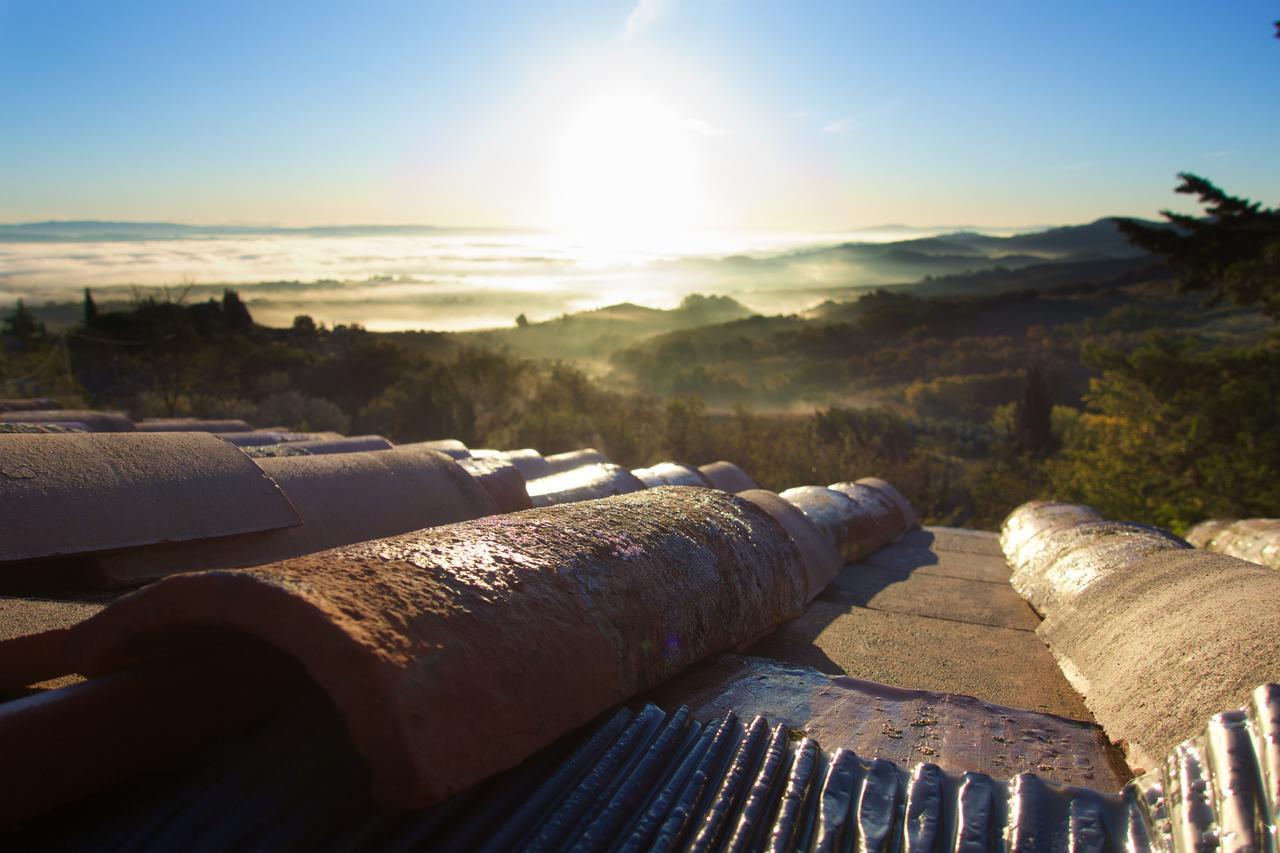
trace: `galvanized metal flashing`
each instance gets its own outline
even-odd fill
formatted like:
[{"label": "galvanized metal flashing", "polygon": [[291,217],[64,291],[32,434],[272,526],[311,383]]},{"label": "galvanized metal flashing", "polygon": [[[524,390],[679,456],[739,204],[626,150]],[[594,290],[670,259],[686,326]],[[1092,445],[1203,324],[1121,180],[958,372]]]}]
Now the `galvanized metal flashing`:
[{"label": "galvanized metal flashing", "polygon": [[212,849],[628,851],[652,850],[883,851],[1181,851],[1274,849],[1280,763],[1280,687],[1263,685],[1248,708],[1214,716],[1202,735],[1175,749],[1164,767],[1114,793],[1055,783],[1026,772],[1004,780],[979,772],[950,773],[930,762],[908,766],[838,748],[829,750],[786,726],[730,713],[700,723],[684,706],[669,713],[650,703],[635,711],[623,707],[480,788],[431,808],[400,813],[379,809],[363,795],[364,773],[336,721],[313,706],[289,709],[234,749],[221,749],[209,768],[161,785],[132,785],[125,806],[104,814],[95,802],[27,826],[3,839],[27,849]]}]

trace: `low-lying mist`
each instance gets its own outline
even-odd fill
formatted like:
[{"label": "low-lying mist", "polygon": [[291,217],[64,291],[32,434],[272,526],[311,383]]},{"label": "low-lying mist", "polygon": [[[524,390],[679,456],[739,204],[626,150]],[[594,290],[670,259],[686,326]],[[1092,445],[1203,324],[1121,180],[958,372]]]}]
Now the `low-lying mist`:
[{"label": "low-lying mist", "polygon": [[[91,287],[101,302],[128,300],[138,288],[164,288],[199,300],[234,285],[262,324],[287,327],[299,313],[329,325],[354,323],[379,331],[418,329],[452,331],[510,326],[521,313],[531,322],[623,302],[672,309],[690,292],[731,296],[759,313],[796,313],[826,299],[848,297],[851,290],[917,281],[922,278],[1000,266],[1013,267],[1080,255],[1082,246],[1027,243],[1033,235],[1005,238],[969,231],[940,236],[936,229],[894,229],[835,235],[736,235],[694,239],[668,249],[627,250],[587,245],[561,235],[393,228],[325,229],[226,229],[119,223],[46,223],[23,226],[0,226],[0,306],[23,299],[32,305],[78,301],[82,287]],[[1129,251],[1100,233],[1083,250],[1105,258]]]}]

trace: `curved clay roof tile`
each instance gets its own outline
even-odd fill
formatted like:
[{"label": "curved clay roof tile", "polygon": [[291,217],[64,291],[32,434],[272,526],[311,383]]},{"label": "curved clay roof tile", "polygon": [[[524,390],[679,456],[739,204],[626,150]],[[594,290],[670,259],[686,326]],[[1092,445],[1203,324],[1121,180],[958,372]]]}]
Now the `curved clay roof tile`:
[{"label": "curved clay roof tile", "polygon": [[118,601],[72,630],[71,643],[84,673],[105,673],[143,657],[169,655],[193,629],[218,629],[256,636],[298,658],[344,716],[352,738],[372,769],[374,794],[387,804],[409,806],[435,801],[518,763],[559,736],[713,653],[730,649],[801,612],[807,592],[801,553],[782,524],[754,503],[711,489],[663,488],[602,500],[498,516],[357,545],[253,569],[173,575]]}]

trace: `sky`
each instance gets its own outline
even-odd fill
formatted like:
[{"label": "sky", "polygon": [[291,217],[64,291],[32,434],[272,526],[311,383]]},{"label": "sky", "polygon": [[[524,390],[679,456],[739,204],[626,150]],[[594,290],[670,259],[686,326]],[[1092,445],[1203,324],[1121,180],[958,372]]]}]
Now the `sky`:
[{"label": "sky", "polygon": [[1274,38],[1275,2],[1189,0],[959,3],[888,0],[522,0],[190,2],[0,0],[0,222],[88,219],[299,225],[375,223],[643,234],[703,231],[839,231],[887,224],[1016,227],[1084,222],[1109,214],[1152,216],[1159,207],[1190,208],[1173,190],[1179,170],[1204,174],[1228,190],[1273,204],[1280,200],[1279,42]]}]

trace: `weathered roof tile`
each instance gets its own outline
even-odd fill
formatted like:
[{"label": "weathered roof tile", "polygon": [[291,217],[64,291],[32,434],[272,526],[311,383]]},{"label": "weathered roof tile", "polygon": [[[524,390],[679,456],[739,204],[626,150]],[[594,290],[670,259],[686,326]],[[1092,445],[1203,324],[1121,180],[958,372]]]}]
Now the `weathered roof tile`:
[{"label": "weathered roof tile", "polygon": [[[373,768],[375,791],[386,802],[409,805],[435,800],[514,764],[578,724],[716,651],[725,650],[795,614],[803,606],[805,590],[800,554],[784,528],[762,509],[714,489],[663,488],[606,500],[496,517],[372,542],[254,569],[173,576],[126,597],[73,629],[72,644],[86,673],[106,672],[141,655],[171,655],[177,648],[160,637],[204,624],[258,636],[300,659],[347,719],[353,738]],[[307,457],[263,462],[314,462]]]},{"label": "weathered roof tile", "polygon": [[104,582],[135,583],[182,571],[253,566],[336,547],[492,514],[498,510],[490,495],[475,480],[445,455],[429,450],[396,449],[385,451],[259,459],[257,463],[290,500],[302,524],[285,530],[121,551],[96,556],[95,564]]},{"label": "weathered roof tile", "polygon": [[66,424],[71,423],[82,424],[88,429],[95,432],[134,432],[135,428],[134,422],[123,413],[82,410],[41,410],[37,411],[21,411],[7,412],[0,416],[0,420],[12,423],[44,423],[49,422]]},{"label": "weathered roof tile", "polygon": [[236,419],[222,419],[214,420],[194,418],[147,418],[135,424],[138,432],[199,432],[222,433],[246,432],[253,428],[245,421]]},{"label": "weathered roof tile", "polygon": [[699,466],[699,470],[705,475],[714,487],[733,493],[759,488],[758,484],[739,467],[733,463],[722,460]]},{"label": "weathered roof tile", "polygon": [[0,435],[0,503],[5,507],[6,523],[0,531],[0,562],[23,561],[169,542],[176,542],[277,529],[299,524],[299,517],[281,490],[246,455],[209,434],[189,433],[109,435],[90,433],[58,435]]}]

